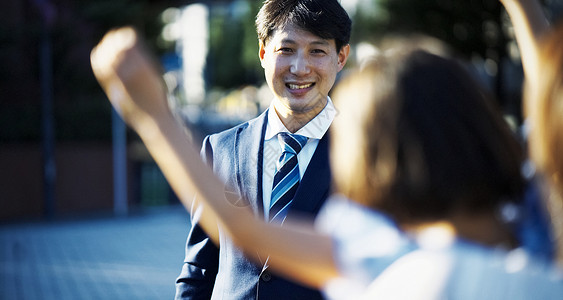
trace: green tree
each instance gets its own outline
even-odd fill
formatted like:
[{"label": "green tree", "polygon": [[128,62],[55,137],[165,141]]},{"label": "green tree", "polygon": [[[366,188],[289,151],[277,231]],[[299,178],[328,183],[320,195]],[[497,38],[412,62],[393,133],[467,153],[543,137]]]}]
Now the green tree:
[{"label": "green tree", "polygon": [[254,23],[254,18],[261,4],[255,1],[238,0],[222,4],[218,3],[211,6],[210,21],[210,51],[208,58],[207,76],[210,87],[222,89],[229,89],[238,87],[245,84],[254,84],[262,80],[261,68],[258,59],[258,45]]},{"label": "green tree", "polygon": [[[40,137],[41,104],[39,74],[39,50],[41,39],[47,28],[52,52],[52,73],[55,123],[55,132],[59,140],[109,139],[111,134],[110,106],[94,78],[90,66],[89,53],[105,32],[112,28],[125,25],[134,25],[146,36],[152,51],[160,54],[168,50],[157,47],[156,38],[160,33],[162,25],[157,16],[167,7],[186,4],[191,1],[168,0],[158,1],[140,0],[86,0],[82,1],[64,0],[54,1],[5,1],[0,4],[0,53],[0,124],[0,141],[37,141]],[[47,14],[49,22],[42,22]]]},{"label": "green tree", "polygon": [[440,0],[366,0],[359,3],[364,6],[358,9],[354,19],[353,36],[355,41],[368,40],[376,43],[390,35],[421,34],[436,38],[446,43],[459,55],[469,60],[476,58],[486,63],[482,65],[488,76],[488,81],[500,104],[512,114],[519,117],[520,111],[519,97],[514,97],[514,91],[506,91],[506,87],[502,84],[504,64],[509,61],[507,55],[507,38],[503,29],[506,19],[503,19],[503,9],[498,0],[466,0],[462,1]]},{"label": "green tree", "polygon": [[437,38],[447,43],[460,53],[468,57],[475,54],[497,60],[504,53],[505,40],[501,28],[501,6],[498,0],[470,0],[462,1],[440,0],[426,0],[422,1],[416,0],[373,0],[367,5],[370,9],[361,8],[357,10],[353,26],[355,40],[366,40],[377,41],[390,34],[400,34],[421,33]]}]

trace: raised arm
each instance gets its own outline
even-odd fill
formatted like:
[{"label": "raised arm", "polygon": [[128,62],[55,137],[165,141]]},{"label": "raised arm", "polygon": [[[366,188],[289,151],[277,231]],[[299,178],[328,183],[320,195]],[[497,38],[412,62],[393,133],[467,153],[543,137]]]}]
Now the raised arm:
[{"label": "raised arm", "polygon": [[539,68],[539,54],[540,40],[541,36],[549,30],[549,24],[540,4],[538,0],[500,0],[509,15],[514,28],[516,38],[521,54],[522,63],[526,77],[530,84],[537,86],[538,79],[541,71]]},{"label": "raised arm", "polygon": [[[193,194],[202,189],[208,191],[210,197],[220,197],[221,183],[213,177],[210,171],[199,158],[198,153],[188,139],[185,133],[176,121],[168,107],[163,83],[155,65],[139,42],[135,31],[131,28],[123,28],[109,32],[91,54],[91,60],[92,68],[97,79],[114,107],[128,125],[137,132],[161,169],[174,190],[178,195],[185,207],[190,208]],[[204,227],[212,239],[217,243],[218,239],[217,232],[212,230],[216,225],[214,212],[207,208]],[[181,167],[189,164],[190,170]],[[202,181],[205,177],[210,177],[209,181]]]},{"label": "raised arm", "polygon": [[163,85],[155,64],[149,58],[133,28],[122,28],[108,33],[92,52],[91,57],[92,68],[96,77],[112,104],[129,126],[137,132],[185,207],[191,207],[194,192],[203,202],[204,207],[200,224],[214,242],[218,244],[217,223],[230,234],[235,242],[250,254],[258,252],[262,255],[270,255],[269,265],[278,272],[315,287],[320,287],[329,279],[338,275],[333,259],[331,238],[316,233],[312,228],[297,223],[284,225],[284,227],[273,226],[254,217],[251,211],[244,207],[235,207],[225,200],[223,185],[206,165],[201,160],[198,152],[186,135],[183,127],[175,119],[169,109]]}]

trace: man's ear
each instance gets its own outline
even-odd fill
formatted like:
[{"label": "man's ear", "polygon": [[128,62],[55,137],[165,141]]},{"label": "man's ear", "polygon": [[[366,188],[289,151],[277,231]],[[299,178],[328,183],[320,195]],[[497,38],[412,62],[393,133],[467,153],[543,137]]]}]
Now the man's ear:
[{"label": "man's ear", "polygon": [[265,46],[263,42],[261,41],[259,41],[259,57],[262,67],[264,67],[263,64],[265,52]]},{"label": "man's ear", "polygon": [[346,63],[349,56],[350,50],[350,46],[351,45],[347,44],[342,47],[341,47],[340,51],[338,55],[338,61],[339,71],[342,70]]}]

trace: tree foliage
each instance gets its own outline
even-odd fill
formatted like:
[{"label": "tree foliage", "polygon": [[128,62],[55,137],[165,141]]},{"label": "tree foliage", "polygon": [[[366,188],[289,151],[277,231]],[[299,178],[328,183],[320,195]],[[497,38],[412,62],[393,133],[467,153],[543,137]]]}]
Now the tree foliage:
[{"label": "tree foliage", "polygon": [[4,45],[0,49],[0,112],[0,142],[13,141],[34,141],[40,139],[41,95],[41,65],[46,63],[39,58],[40,48],[49,45],[51,70],[48,74],[52,82],[52,96],[54,100],[55,130],[58,140],[93,139],[108,139],[111,135],[110,106],[95,80],[90,67],[89,56],[91,50],[104,34],[111,28],[126,25],[134,25],[146,36],[152,51],[161,53],[167,49],[157,48],[156,39],[162,27],[157,17],[160,12],[171,5],[189,2],[187,1],[85,0],[81,1],[65,0],[50,1],[7,1],[0,3],[0,44]]},{"label": "tree foliage", "polygon": [[254,17],[257,13],[261,3],[257,1],[250,1],[242,0],[220,5],[211,6],[210,23],[210,50],[207,68],[208,72],[208,85],[215,88],[226,89],[235,88],[247,84],[255,84],[263,79],[263,72],[260,66],[258,58],[258,45],[254,22]]},{"label": "tree foliage", "polygon": [[501,6],[498,0],[468,0],[462,1],[440,0],[370,0],[373,9],[358,9],[353,27],[355,40],[365,40],[378,41],[391,34],[404,34],[421,33],[444,41],[460,53],[468,57],[475,54],[496,59],[500,56],[505,43],[501,23]]}]

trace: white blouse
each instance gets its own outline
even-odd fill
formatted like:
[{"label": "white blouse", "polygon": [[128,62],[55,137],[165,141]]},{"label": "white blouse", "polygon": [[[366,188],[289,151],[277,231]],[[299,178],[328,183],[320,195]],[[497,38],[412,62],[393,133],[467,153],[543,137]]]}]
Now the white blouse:
[{"label": "white blouse", "polygon": [[492,299],[563,299],[563,271],[556,267],[552,263],[535,259],[521,249],[509,251],[482,246],[475,243],[436,232],[423,231],[415,237],[407,237],[391,219],[380,213],[339,196],[332,196],[327,202],[317,217],[316,224],[317,229],[331,236],[334,242],[335,258],[341,277],[327,283],[323,290],[327,299]]}]

